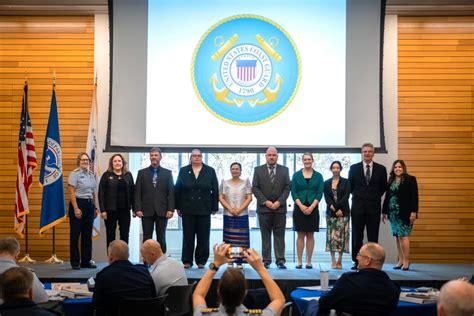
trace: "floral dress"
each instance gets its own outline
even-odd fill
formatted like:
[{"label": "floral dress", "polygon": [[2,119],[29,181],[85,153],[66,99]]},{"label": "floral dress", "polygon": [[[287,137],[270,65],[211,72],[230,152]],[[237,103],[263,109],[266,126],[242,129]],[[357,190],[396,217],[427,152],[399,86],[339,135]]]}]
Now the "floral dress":
[{"label": "floral dress", "polygon": [[[344,216],[342,217],[327,217],[326,243],[326,251],[337,252],[342,252],[349,253],[349,239],[350,241],[349,232],[349,216]],[[337,191],[334,187],[332,190],[334,197],[334,201],[337,202]]]},{"label": "floral dress", "polygon": [[389,219],[392,232],[392,235],[398,237],[405,237],[410,235],[412,230],[413,224],[404,222],[400,217],[400,210],[397,193],[400,185],[397,181],[393,181],[390,186],[389,190],[390,190],[391,196],[389,202]]}]

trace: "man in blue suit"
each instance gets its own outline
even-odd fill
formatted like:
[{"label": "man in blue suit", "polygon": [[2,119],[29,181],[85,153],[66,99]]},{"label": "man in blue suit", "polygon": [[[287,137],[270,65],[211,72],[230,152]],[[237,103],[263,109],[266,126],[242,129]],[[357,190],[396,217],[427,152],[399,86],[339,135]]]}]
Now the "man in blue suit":
[{"label": "man in blue suit", "polygon": [[121,240],[115,240],[110,243],[108,250],[108,259],[109,265],[97,274],[96,279],[96,283],[92,303],[97,315],[117,315],[118,311],[118,302],[130,298],[151,298],[156,296],[156,292],[154,282],[146,266],[142,265],[134,265],[128,260],[129,256],[129,249],[127,244]]}]

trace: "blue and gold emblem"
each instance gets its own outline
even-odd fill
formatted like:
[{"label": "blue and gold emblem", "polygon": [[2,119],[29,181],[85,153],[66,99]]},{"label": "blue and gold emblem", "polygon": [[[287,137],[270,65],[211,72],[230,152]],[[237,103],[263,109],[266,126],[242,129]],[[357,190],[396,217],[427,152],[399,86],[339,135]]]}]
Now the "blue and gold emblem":
[{"label": "blue and gold emblem", "polygon": [[260,16],[247,14],[232,16],[220,21],[209,29],[202,37],[193,55],[192,70],[193,85],[200,100],[210,113],[222,120],[237,125],[254,125],[263,123],[276,117],[287,108],[295,96],[298,88],[301,76],[301,62],[295,43],[287,32],[279,25],[270,19]]}]

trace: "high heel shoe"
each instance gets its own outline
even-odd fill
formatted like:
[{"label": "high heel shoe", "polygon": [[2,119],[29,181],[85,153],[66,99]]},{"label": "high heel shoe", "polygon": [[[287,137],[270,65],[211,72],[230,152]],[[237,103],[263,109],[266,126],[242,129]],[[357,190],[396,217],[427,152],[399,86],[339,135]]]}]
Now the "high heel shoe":
[{"label": "high heel shoe", "polygon": [[396,265],[392,268],[395,270],[399,270],[402,269],[403,265]]},{"label": "high heel shoe", "polygon": [[410,265],[412,263],[409,263],[407,267],[402,266],[402,270],[405,271],[409,271]]}]

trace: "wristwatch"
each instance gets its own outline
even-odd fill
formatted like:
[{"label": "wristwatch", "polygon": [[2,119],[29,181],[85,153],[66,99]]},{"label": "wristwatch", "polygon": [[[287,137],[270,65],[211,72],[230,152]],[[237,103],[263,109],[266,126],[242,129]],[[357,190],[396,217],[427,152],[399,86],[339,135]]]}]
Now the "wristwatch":
[{"label": "wristwatch", "polygon": [[213,262],[209,264],[209,269],[213,270],[217,272],[219,270],[219,266],[215,265]]}]

